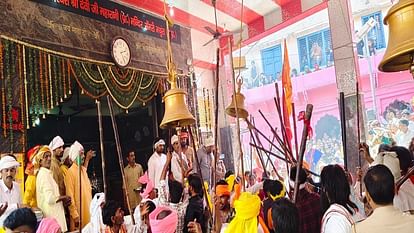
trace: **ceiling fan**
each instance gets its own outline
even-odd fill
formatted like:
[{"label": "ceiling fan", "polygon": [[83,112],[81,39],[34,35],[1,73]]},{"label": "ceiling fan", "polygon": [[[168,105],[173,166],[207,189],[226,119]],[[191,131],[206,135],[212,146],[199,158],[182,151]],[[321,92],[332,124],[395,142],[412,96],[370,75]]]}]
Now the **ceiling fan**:
[{"label": "ceiling fan", "polygon": [[218,27],[217,15],[216,0],[212,0],[212,4],[214,8],[215,22],[215,30],[208,26],[203,27],[209,32],[209,33],[213,35],[213,38],[204,44],[203,46],[205,46],[209,44],[215,40],[220,39],[224,37],[230,36],[234,34],[235,33],[241,33],[242,30],[238,30],[233,32],[229,31],[219,32]]}]

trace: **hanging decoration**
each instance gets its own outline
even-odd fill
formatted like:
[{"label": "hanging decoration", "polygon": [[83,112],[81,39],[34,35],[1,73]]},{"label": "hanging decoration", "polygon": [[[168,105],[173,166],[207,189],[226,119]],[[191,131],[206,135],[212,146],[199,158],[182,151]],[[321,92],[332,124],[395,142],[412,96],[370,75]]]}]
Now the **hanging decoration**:
[{"label": "hanging decoration", "polygon": [[[13,142],[13,131],[23,131],[31,127],[35,127],[41,116],[45,117],[50,110],[58,105],[71,95],[74,81],[79,85],[83,93],[95,99],[109,94],[119,107],[127,111],[137,100],[144,105],[151,100],[166,82],[167,73],[155,72],[139,69],[123,69],[116,67],[113,63],[78,57],[44,48],[5,36],[1,36],[0,45],[0,124],[4,138],[9,137]],[[19,93],[14,94],[17,90]]]}]

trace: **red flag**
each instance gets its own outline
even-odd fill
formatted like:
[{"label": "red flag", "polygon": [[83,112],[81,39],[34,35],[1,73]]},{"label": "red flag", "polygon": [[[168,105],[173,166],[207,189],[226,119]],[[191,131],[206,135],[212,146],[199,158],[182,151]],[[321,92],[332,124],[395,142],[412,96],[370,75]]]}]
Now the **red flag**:
[{"label": "red flag", "polygon": [[292,87],[290,75],[290,68],[287,49],[286,40],[284,40],[284,56],[282,74],[282,88],[283,119],[286,130],[288,141],[289,148],[291,148],[292,132],[290,124],[290,116],[292,112]]}]

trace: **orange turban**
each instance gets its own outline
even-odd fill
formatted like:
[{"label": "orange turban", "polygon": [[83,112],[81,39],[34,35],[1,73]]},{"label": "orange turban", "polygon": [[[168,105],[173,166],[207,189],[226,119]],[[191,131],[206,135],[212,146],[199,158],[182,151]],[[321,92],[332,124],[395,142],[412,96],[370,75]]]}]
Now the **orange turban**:
[{"label": "orange turban", "polygon": [[27,155],[27,160],[28,160],[25,171],[26,174],[29,175],[33,173],[33,169],[32,171],[33,165],[32,160],[34,156],[38,151],[41,146],[42,145],[36,145],[36,146],[28,150]]},{"label": "orange turban", "polygon": [[220,197],[223,196],[230,196],[231,193],[230,192],[228,188],[228,185],[222,184],[221,185],[217,185],[215,190],[216,196]]}]

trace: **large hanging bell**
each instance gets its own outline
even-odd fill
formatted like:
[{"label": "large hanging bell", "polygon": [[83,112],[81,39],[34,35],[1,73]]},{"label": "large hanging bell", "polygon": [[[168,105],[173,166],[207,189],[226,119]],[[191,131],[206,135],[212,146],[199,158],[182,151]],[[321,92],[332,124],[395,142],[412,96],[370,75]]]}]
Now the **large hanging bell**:
[{"label": "large hanging bell", "polygon": [[[226,114],[227,114],[233,117],[243,118],[244,119],[248,117],[248,112],[245,107],[244,100],[245,102],[245,98],[244,95],[240,93],[240,91],[242,83],[242,79],[238,79],[240,80],[237,80],[237,90],[235,94],[236,95],[232,95],[232,101],[230,105],[226,108]],[[237,109],[237,115],[236,112],[236,107]]]},{"label": "large hanging bell", "polygon": [[390,9],[387,15],[384,19],[384,23],[389,26],[389,39],[387,48],[383,58],[379,65],[379,70],[386,72],[392,72],[408,70],[414,75],[414,64],[413,60],[414,56],[414,32],[413,28],[414,24],[414,0],[401,0]]},{"label": "large hanging bell", "polygon": [[179,88],[173,88],[165,93],[163,100],[165,104],[165,111],[163,119],[160,125],[161,128],[173,128],[185,126],[190,125],[195,123],[195,119],[189,111],[186,104],[185,100],[187,93],[183,90]]}]

